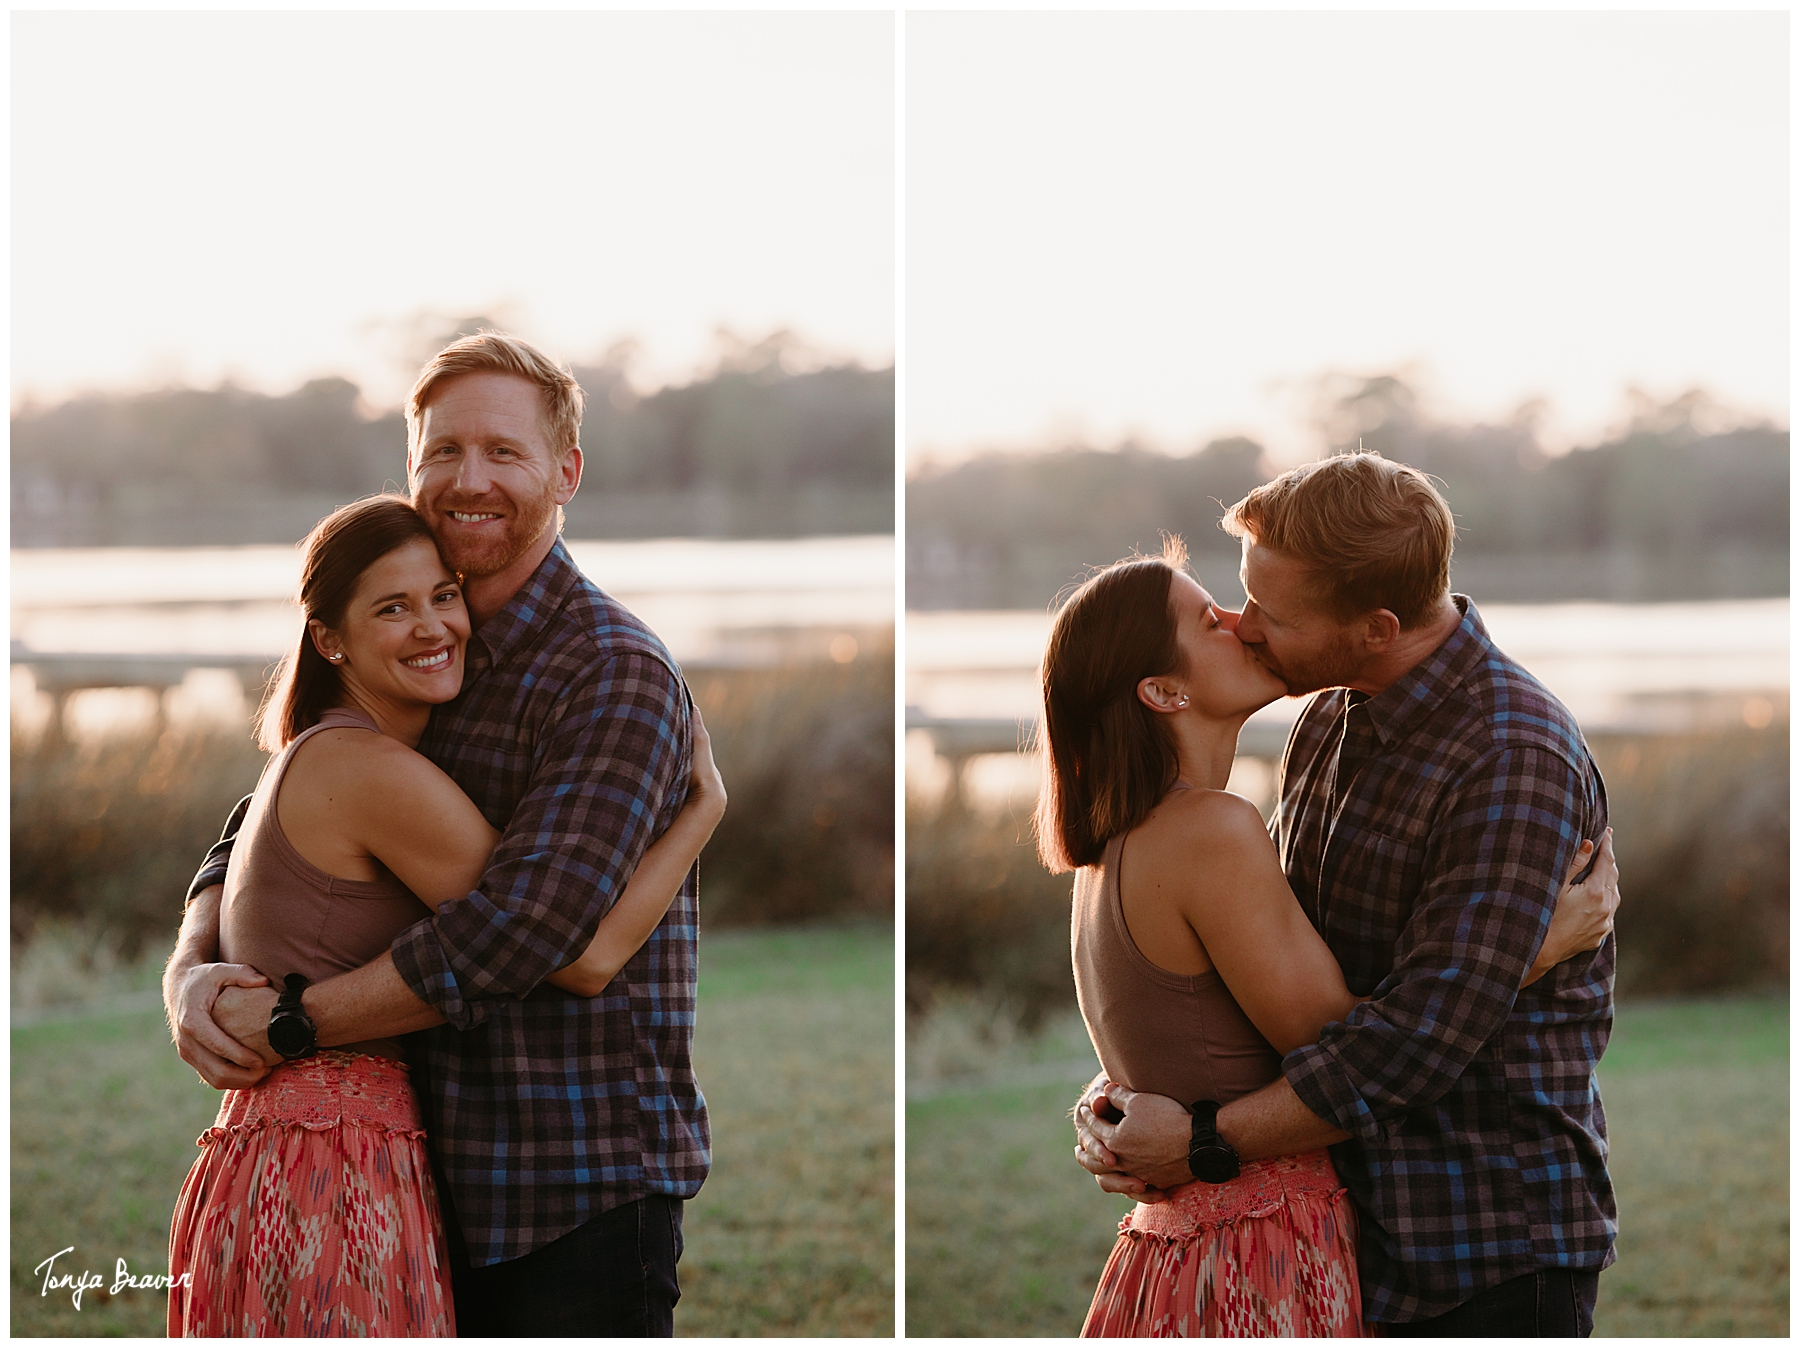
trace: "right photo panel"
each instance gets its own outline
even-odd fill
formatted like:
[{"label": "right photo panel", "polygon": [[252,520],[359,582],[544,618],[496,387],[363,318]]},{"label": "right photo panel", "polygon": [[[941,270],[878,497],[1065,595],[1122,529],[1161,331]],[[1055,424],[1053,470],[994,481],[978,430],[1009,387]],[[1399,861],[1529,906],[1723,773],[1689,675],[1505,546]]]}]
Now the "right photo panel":
[{"label": "right photo panel", "polygon": [[905,1331],[912,1336],[1784,1336],[1788,1334],[1789,642],[1789,16],[1781,13],[1005,13],[905,17]]}]

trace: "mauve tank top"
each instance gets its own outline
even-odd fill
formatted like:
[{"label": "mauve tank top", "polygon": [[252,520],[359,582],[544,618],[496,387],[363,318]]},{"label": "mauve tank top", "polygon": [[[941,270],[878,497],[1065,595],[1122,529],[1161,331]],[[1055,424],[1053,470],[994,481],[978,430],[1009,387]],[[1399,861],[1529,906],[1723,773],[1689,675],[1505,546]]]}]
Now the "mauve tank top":
[{"label": "mauve tank top", "polygon": [[1135,1090],[1168,1096],[1188,1105],[1202,1099],[1223,1104],[1261,1088],[1280,1076],[1280,1057],[1244,1013],[1216,971],[1186,976],[1159,968],[1140,952],[1128,929],[1120,900],[1119,877],[1125,834],[1111,838],[1098,865],[1081,868],[1076,875],[1072,913],[1072,957],[1079,1004],[1096,1052],[1109,1078]]},{"label": "mauve tank top", "polygon": [[[231,854],[222,903],[219,942],[221,961],[254,966],[280,991],[287,974],[297,972],[316,982],[364,965],[381,955],[401,931],[430,915],[430,910],[395,878],[362,882],[331,876],[302,857],[282,831],[275,806],[280,786],[295,752],[310,737],[326,729],[349,726],[381,734],[375,722],[359,711],[336,707],[289,743],[264,771]],[[336,1046],[340,1050],[400,1059],[404,1054],[397,1038],[383,1038]]]}]

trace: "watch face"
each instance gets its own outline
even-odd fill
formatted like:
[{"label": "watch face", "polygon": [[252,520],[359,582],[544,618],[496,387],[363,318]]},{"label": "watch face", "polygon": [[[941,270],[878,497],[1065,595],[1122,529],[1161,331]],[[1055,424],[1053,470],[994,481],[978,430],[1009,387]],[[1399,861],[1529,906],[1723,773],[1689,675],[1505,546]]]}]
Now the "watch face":
[{"label": "watch face", "polygon": [[1239,1159],[1234,1151],[1227,1145],[1199,1147],[1191,1152],[1189,1160],[1190,1170],[1197,1179],[1213,1183],[1220,1183],[1237,1177],[1240,1171]]},{"label": "watch face", "polygon": [[301,1016],[287,1015],[273,1019],[268,1030],[268,1036],[271,1047],[286,1057],[302,1053],[313,1047],[315,1038],[313,1027]]}]

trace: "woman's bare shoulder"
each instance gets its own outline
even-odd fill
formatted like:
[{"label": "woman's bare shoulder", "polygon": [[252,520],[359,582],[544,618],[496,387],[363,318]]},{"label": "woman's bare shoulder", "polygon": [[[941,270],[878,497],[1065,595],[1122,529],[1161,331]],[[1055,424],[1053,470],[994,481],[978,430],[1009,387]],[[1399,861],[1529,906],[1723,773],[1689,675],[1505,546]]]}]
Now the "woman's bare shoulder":
[{"label": "woman's bare shoulder", "polygon": [[1279,869],[1274,849],[1261,816],[1253,802],[1228,791],[1191,789],[1170,794],[1130,838],[1135,861],[1167,874],[1173,882],[1198,892],[1239,886],[1250,870]]},{"label": "woman's bare shoulder", "polygon": [[328,787],[333,795],[374,809],[385,809],[402,800],[436,797],[446,789],[462,794],[451,779],[425,756],[390,736],[372,730],[346,726],[321,730],[298,747],[288,770],[288,782],[306,788]]}]

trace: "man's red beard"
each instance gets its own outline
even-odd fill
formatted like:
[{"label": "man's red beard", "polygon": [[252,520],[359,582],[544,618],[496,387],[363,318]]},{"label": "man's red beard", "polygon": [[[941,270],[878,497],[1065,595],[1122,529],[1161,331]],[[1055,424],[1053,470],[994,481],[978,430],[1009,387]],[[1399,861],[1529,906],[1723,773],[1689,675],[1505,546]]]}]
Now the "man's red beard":
[{"label": "man's red beard", "polygon": [[[552,487],[547,486],[541,497],[524,501],[502,500],[498,502],[467,501],[441,497],[420,507],[433,531],[446,565],[466,578],[481,578],[501,573],[526,553],[555,522],[558,507]],[[500,526],[479,537],[466,533],[448,518],[452,510],[464,513],[501,512]]]},{"label": "man's red beard", "polygon": [[1325,650],[1292,665],[1276,665],[1265,644],[1254,648],[1257,660],[1287,687],[1288,696],[1300,696],[1326,688],[1346,685],[1355,675],[1350,644],[1347,639],[1340,639]]}]

